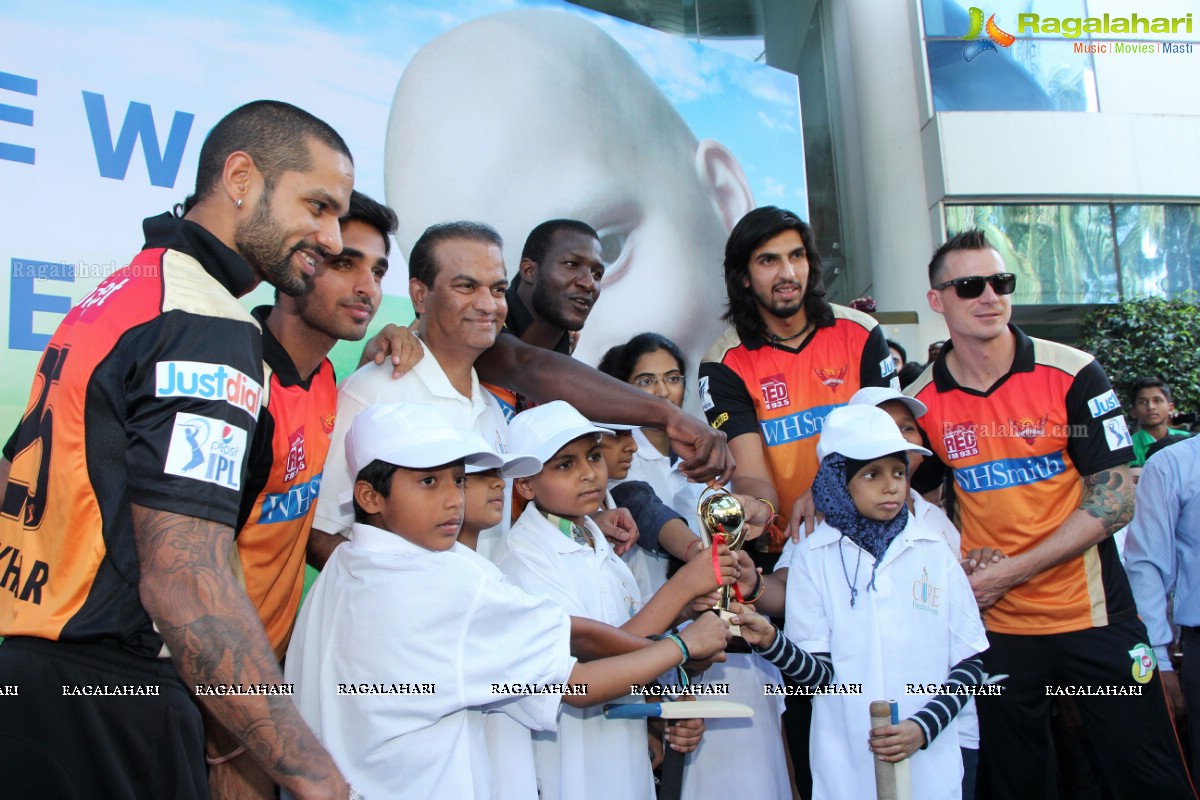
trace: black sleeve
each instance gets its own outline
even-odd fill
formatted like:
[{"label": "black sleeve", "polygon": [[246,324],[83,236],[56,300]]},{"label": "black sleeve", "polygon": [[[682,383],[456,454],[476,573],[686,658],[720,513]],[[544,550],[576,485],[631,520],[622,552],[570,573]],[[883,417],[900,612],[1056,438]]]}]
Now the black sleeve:
[{"label": "black sleeve", "polygon": [[777,629],[775,639],[771,646],[765,649],[752,647],[753,651],[778,668],[780,672],[803,686],[819,687],[829,685],[834,677],[830,653],[820,653],[812,654],[796,645]]},{"label": "black sleeve", "polygon": [[[910,718],[924,731],[925,743],[921,749],[926,749],[932,742],[957,715],[971,698],[970,694],[955,692],[935,696],[924,706]],[[951,670],[945,682],[945,686],[977,686],[983,683],[982,659],[977,655],[963,660]]]},{"label": "black sleeve", "polygon": [[648,483],[641,481],[627,481],[612,487],[611,493],[618,506],[627,508],[633,517],[639,532],[638,545],[653,552],[662,552],[658,542],[659,534],[663,526],[673,519],[685,520],[682,516],[661,501]]},{"label": "black sleeve", "polygon": [[699,387],[701,404],[710,425],[724,432],[729,440],[746,433],[761,433],[754,402],[740,376],[724,364],[712,362],[702,362],[699,368]]},{"label": "black sleeve", "polygon": [[886,340],[882,326],[876,325],[870,332],[862,353],[860,365],[860,373],[861,387],[890,387],[900,389],[895,366]]},{"label": "black sleeve", "polygon": [[1066,406],[1069,426],[1068,453],[1080,474],[1086,476],[1133,461],[1132,439],[1118,399],[1106,374],[1098,362],[1093,359],[1077,373],[1066,396]]},{"label": "black sleeve", "polygon": [[172,311],[161,316],[121,345],[122,387],[127,403],[125,462],[130,496],[139,505],[235,527],[254,433],[263,395],[263,370],[260,329],[248,321]]}]

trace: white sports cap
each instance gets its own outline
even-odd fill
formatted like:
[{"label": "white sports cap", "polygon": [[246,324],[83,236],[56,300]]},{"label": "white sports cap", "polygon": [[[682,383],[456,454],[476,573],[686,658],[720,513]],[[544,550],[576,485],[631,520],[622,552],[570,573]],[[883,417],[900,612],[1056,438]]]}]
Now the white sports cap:
[{"label": "white sports cap", "polygon": [[606,429],[611,432],[617,433],[628,432],[641,428],[643,426],[623,423],[595,422],[594,425]]},{"label": "white sports cap", "polygon": [[909,443],[903,437],[892,418],[884,411],[872,405],[858,404],[839,407],[825,417],[817,448],[817,456],[822,459],[834,452],[849,458],[861,461],[874,459],[902,451],[916,452],[928,456],[932,453],[923,447]]},{"label": "white sports cap", "polygon": [[915,418],[921,418],[928,410],[925,404],[913,397],[908,396],[891,387],[863,387],[856,392],[849,401],[849,405],[865,405],[876,406],[889,401],[901,401],[907,406]]},{"label": "white sports cap", "polygon": [[346,436],[345,448],[352,475],[357,476],[361,469],[376,460],[411,469],[431,468],[462,460],[468,465],[488,469],[502,467],[505,462],[477,433],[451,419],[445,411],[430,405],[415,403],[371,405],[356,416]]},{"label": "white sports cap", "polygon": [[[496,453],[504,461],[500,469],[500,473],[503,478],[515,478],[526,477],[538,474],[542,469],[543,465],[541,460],[534,456],[530,455],[507,453]],[[467,475],[474,474],[494,469],[494,467],[467,464],[465,471]]]},{"label": "white sports cap", "polygon": [[587,434],[598,434],[613,435],[611,430],[594,425],[566,401],[553,401],[521,412],[511,422],[508,430],[509,442],[514,451],[531,454],[544,463],[550,460],[559,449],[571,441]]}]

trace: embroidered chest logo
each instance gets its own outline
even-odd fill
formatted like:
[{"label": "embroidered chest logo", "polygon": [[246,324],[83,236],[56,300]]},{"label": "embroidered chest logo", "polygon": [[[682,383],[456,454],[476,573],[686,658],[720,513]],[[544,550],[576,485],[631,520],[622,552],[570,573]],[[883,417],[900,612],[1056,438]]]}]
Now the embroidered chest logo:
[{"label": "embroidered chest logo", "polygon": [[322,430],[328,437],[332,438],[336,419],[336,413],[330,413],[322,417],[321,422]]},{"label": "embroidered chest logo", "polygon": [[947,453],[947,458],[951,461],[979,454],[978,443],[973,423],[965,422],[956,424],[946,423],[944,427],[943,444]]},{"label": "embroidered chest logo", "polygon": [[845,376],[848,370],[848,365],[843,365],[838,368],[814,368],[814,372],[821,383],[833,390],[835,390],[844,383]]},{"label": "embroidered chest logo", "polygon": [[763,397],[765,410],[772,410],[786,406],[790,403],[787,385],[784,380],[784,375],[781,373],[764,377],[760,384]]},{"label": "embroidered chest logo", "polygon": [[913,608],[935,615],[939,615],[940,595],[941,589],[931,583],[928,575],[927,568],[923,567],[919,578],[913,582],[912,594],[913,598]]},{"label": "embroidered chest logo", "polygon": [[1048,415],[1044,415],[1036,420],[1029,417],[1024,417],[1018,420],[1008,419],[1012,437],[1022,439],[1032,446],[1037,438],[1044,436]]},{"label": "embroidered chest logo", "polygon": [[306,460],[304,430],[303,424],[298,430],[289,437],[289,449],[285,467],[284,482],[291,482],[298,473],[306,469]]}]

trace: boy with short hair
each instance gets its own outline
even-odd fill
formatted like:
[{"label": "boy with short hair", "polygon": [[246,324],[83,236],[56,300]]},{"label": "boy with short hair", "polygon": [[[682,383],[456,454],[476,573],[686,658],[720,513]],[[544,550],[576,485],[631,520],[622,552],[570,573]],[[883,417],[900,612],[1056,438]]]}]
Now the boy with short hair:
[{"label": "boy with short hair", "polygon": [[[295,699],[301,714],[365,797],[426,797],[486,798],[491,795],[490,765],[483,742],[481,707],[506,711],[541,728],[554,729],[561,704],[594,704],[625,695],[631,683],[645,682],[682,661],[686,649],[701,658],[720,652],[729,634],[719,620],[701,620],[674,640],[658,642],[633,654],[578,664],[569,652],[570,620],[561,606],[530,596],[504,581],[486,560],[456,542],[464,512],[464,465],[495,469],[504,463],[477,434],[462,431],[441,410],[419,404],[372,406],[357,415],[346,438],[348,460],[356,480],[353,491],[356,519],[350,541],[336,549],[305,600],[288,653],[286,675],[298,687]],[[587,684],[586,695],[563,694],[567,685]]]},{"label": "boy with short hair", "polygon": [[[530,502],[508,535],[496,563],[511,581],[525,590],[549,598],[572,614],[599,620],[640,636],[658,635],[669,628],[692,600],[717,588],[713,559],[698,559],[682,569],[643,606],[637,583],[626,565],[614,553],[588,515],[600,505],[605,490],[599,437],[610,432],[593,425],[569,404],[558,400],[519,413],[508,428],[512,449],[535,455],[545,463],[539,475],[515,480],[514,489]],[[652,774],[646,752],[645,725],[637,720],[605,720],[597,709],[564,709],[558,731],[534,732],[534,751],[541,796],[584,800],[588,797],[654,799]],[[716,557],[724,583],[734,581],[736,559],[722,546]],[[703,614],[695,624],[706,623],[711,614]]]},{"label": "boy with short hair", "polygon": [[1132,435],[1132,444],[1134,452],[1134,459],[1130,465],[1134,467],[1143,467],[1148,457],[1148,450],[1153,443],[1168,435],[1174,434],[1187,435],[1189,431],[1169,428],[1169,424],[1175,412],[1171,389],[1163,380],[1157,377],[1143,377],[1134,383],[1131,390],[1134,417],[1137,422],[1137,429]]},{"label": "boy with short hair", "polygon": [[[817,454],[823,459],[813,486],[814,503],[825,519],[799,546],[788,578],[786,638],[749,606],[735,606],[743,637],[786,675],[807,686],[861,684],[862,693],[815,696],[811,748],[815,796],[854,799],[873,796],[872,756],[893,762],[912,757],[913,796],[960,799],[962,764],[955,718],[968,696],[957,692],[940,694],[923,703],[920,694],[907,691],[910,684],[977,685],[983,681],[978,654],[988,647],[978,609],[962,567],[939,535],[920,526],[906,511],[907,451],[929,456],[929,451],[904,439],[889,415],[865,403],[837,408],[825,420]],[[897,699],[903,722],[870,731],[868,705],[873,699]]]}]

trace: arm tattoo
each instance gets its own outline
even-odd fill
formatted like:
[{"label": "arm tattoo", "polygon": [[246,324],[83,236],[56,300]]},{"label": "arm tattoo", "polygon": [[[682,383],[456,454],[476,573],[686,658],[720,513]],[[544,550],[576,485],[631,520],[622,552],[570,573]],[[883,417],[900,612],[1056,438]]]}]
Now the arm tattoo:
[{"label": "arm tattoo", "polygon": [[1128,524],[1133,517],[1134,503],[1134,487],[1128,467],[1119,466],[1083,477],[1085,494],[1080,508],[1103,523],[1105,535],[1110,536]]},{"label": "arm tattoo", "polygon": [[[234,578],[227,559],[233,542],[233,530],[218,523],[133,505],[133,524],[140,571],[139,588],[142,603],[169,647],[178,672],[187,687],[206,684],[241,685],[282,684],[282,676],[253,605]],[[240,743],[245,744],[275,781],[293,783],[288,778],[319,782],[331,777],[332,762],[302,720],[290,698],[284,695],[223,695],[198,698],[211,713]]]}]

